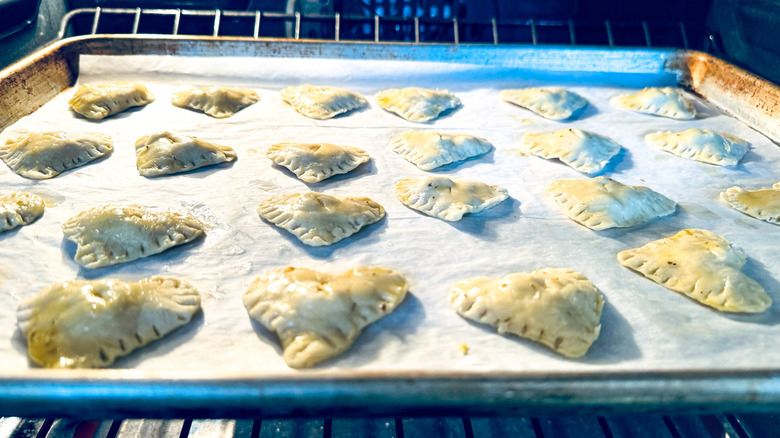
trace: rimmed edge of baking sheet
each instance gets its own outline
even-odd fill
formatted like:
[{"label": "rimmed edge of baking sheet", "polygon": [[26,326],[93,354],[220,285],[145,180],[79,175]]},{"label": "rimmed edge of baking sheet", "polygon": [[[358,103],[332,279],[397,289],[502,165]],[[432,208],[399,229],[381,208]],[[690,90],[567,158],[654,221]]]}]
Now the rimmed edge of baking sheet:
[{"label": "rimmed edge of baking sheet", "polygon": [[67,370],[39,370],[34,377],[3,378],[0,382],[0,410],[6,415],[44,416],[92,418],[143,416],[161,418],[199,417],[232,418],[312,415],[316,416],[399,415],[410,412],[420,415],[448,414],[495,415],[614,412],[694,412],[698,410],[772,411],[780,401],[780,382],[777,371],[754,371],[611,373],[582,373],[575,376],[556,373],[494,373],[489,376],[476,373],[422,373],[320,372],[304,373],[299,376],[270,376],[260,379],[242,374],[233,374],[217,379],[190,374],[165,373],[159,378],[149,378],[142,372],[121,370],[78,370],[75,376]]},{"label": "rimmed edge of baking sheet", "polygon": [[[261,378],[241,374],[201,375],[125,370],[34,370],[26,375],[0,374],[0,411],[6,415],[109,416],[243,416],[312,414],[373,415],[406,411],[464,413],[570,412],[588,410],[659,410],[725,407],[729,409],[774,410],[780,403],[780,369],[759,371],[608,373],[440,373],[414,372],[308,371],[298,376],[268,376]],[[773,140],[780,143],[780,128],[775,120],[780,114],[780,88],[722,60],[703,53],[670,49],[616,49],[526,46],[424,45],[300,41],[236,38],[124,36],[83,36],[58,42],[0,72],[0,130],[31,113],[77,80],[79,55],[165,54],[183,56],[256,56],[415,60],[438,60],[546,71],[677,75],[678,83]]]}]

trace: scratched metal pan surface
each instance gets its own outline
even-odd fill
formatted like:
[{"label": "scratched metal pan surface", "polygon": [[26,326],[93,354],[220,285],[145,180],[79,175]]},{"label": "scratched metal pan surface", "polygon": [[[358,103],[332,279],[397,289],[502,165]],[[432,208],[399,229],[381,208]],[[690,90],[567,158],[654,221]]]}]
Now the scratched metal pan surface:
[{"label": "scratched metal pan surface", "polygon": [[[331,369],[296,374],[262,374],[242,372],[211,373],[108,369],[104,370],[33,370],[17,373],[0,372],[0,411],[3,415],[92,417],[121,416],[168,417],[244,417],[302,415],[367,415],[440,413],[489,414],[655,410],[680,409],[774,410],[780,403],[780,366],[750,369],[684,370],[639,370],[554,372],[370,371]],[[78,80],[80,55],[163,55],[197,57],[252,57],[451,62],[541,72],[549,76],[576,76],[582,81],[592,80],[635,84],[645,77],[655,82],[676,83],[778,143],[780,139],[780,93],[778,87],[710,55],[696,52],[658,49],[612,49],[556,47],[382,44],[346,42],[327,42],[198,37],[90,36],[62,40],[0,72],[0,129],[4,129],[44,105]]]}]

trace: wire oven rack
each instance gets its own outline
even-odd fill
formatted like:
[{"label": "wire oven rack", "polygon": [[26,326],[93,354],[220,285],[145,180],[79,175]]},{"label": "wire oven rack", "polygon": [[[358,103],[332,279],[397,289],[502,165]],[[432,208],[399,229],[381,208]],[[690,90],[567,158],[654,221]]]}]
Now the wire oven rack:
[{"label": "wire oven rack", "polygon": [[426,43],[430,42],[455,44],[476,43],[499,45],[504,43],[523,44],[555,44],[617,46],[675,47],[716,53],[720,52],[716,37],[701,27],[680,22],[624,21],[526,20],[470,19],[405,16],[398,17],[331,14],[303,15],[298,12],[291,13],[252,11],[122,8],[94,8],[73,9],[63,17],[58,37],[104,33],[123,34],[149,33],[175,35],[195,35],[290,38],[295,40],[314,39],[333,41],[360,41]]},{"label": "wire oven rack", "polygon": [[611,416],[480,418],[400,418],[322,419],[206,420],[123,420],[89,421],[0,418],[0,437],[25,438],[86,438],[131,438],[269,438],[274,437],[297,438],[490,438],[722,438],[751,438],[772,437],[779,418],[775,415],[753,415],[710,414],[701,416],[649,415]]}]

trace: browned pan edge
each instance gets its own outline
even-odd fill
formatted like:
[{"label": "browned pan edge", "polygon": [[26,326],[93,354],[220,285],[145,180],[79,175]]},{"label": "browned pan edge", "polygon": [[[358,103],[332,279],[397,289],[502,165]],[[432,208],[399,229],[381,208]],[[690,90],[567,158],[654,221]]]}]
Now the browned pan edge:
[{"label": "browned pan edge", "polygon": [[780,88],[776,85],[714,56],[699,52],[679,51],[667,61],[667,68],[678,75],[679,84],[691,90],[722,110],[763,134],[776,143],[780,145]]}]

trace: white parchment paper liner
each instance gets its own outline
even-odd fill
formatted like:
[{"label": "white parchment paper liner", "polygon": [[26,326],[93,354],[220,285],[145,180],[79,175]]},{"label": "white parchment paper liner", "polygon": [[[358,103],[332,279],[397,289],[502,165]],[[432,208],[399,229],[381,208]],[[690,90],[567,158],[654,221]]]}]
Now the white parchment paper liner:
[{"label": "white parchment paper liner", "polygon": [[[440,63],[311,59],[184,58],[143,56],[82,56],[79,83],[137,80],[147,85],[157,98],[152,104],[96,123],[68,112],[69,89],[0,135],[1,142],[21,132],[62,130],[102,132],[114,136],[115,151],[112,156],[45,181],[26,180],[0,165],[1,193],[25,190],[45,196],[48,205],[44,216],[32,225],[0,235],[0,369],[10,373],[29,369],[24,342],[16,328],[15,310],[19,302],[51,283],[77,278],[119,277],[130,281],[157,274],[181,276],[196,285],[203,295],[203,314],[190,325],[116,363],[115,368],[194,371],[218,375],[234,371],[256,373],[300,373],[284,365],[276,338],[250,321],[240,298],[253,278],[264,271],[289,265],[338,272],[359,264],[387,266],[408,277],[411,294],[395,312],[367,329],[348,353],[321,365],[318,369],[559,372],[777,367],[780,360],[780,267],[776,261],[780,227],[750,218],[717,201],[719,192],[736,184],[751,189],[770,186],[780,178],[780,148],[751,129],[698,103],[704,118],[683,122],[627,112],[609,106],[608,98],[648,86],[673,84],[671,76],[591,75],[586,83],[580,78]],[[568,267],[586,274],[606,296],[601,335],[584,359],[567,360],[533,342],[495,334],[494,329],[467,322],[450,309],[446,297],[453,282],[477,275],[497,276],[549,267]],[[564,127],[577,127],[611,137],[625,148],[603,173],[622,182],[648,186],[680,203],[676,215],[639,227],[594,232],[567,219],[543,189],[553,179],[586,177],[561,163],[516,154],[523,133],[552,131]],[[749,257],[745,271],[765,287],[776,303],[762,315],[742,316],[718,313],[635,274],[616,263],[615,253],[672,234],[683,228],[707,228],[743,248]],[[100,270],[82,270],[73,260],[74,246],[63,240],[60,224],[79,211],[112,202],[135,203],[166,209],[185,210],[209,224],[208,238],[153,257]],[[387,208],[387,218],[338,244],[322,248],[308,248],[290,234],[258,219],[256,205],[267,196],[310,189],[331,194],[369,196]],[[404,207],[392,194],[392,184],[399,179],[436,174],[505,186],[512,197],[495,208],[455,223],[437,220]],[[236,162],[186,174],[150,179],[139,176],[135,164],[134,141],[158,129],[196,136],[233,147],[239,155]],[[373,160],[350,173],[308,186],[264,157],[268,145],[285,141],[328,142],[367,149]],[[387,148],[390,138],[409,128],[469,133],[487,138],[496,148],[485,156],[424,173]],[[683,159],[644,145],[643,134],[657,130],[684,130],[695,126],[728,132],[752,142],[752,148],[739,167],[723,168]],[[306,119],[280,100],[280,89],[305,82],[343,87],[366,94],[370,107],[326,122]],[[378,108],[372,96],[384,88],[408,86],[450,89],[464,105],[431,124],[413,124]],[[564,86],[590,101],[581,117],[569,122],[551,122],[499,99],[500,89],[544,85]],[[225,120],[171,106],[169,96],[182,88],[217,84],[251,87],[261,95],[260,102]],[[460,344],[470,347],[464,357]]]}]

